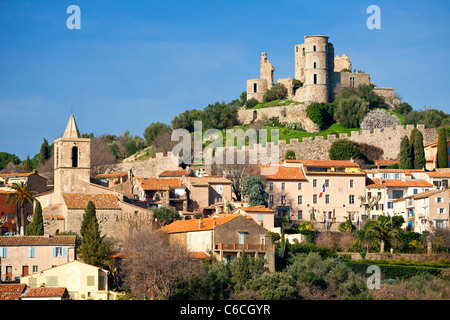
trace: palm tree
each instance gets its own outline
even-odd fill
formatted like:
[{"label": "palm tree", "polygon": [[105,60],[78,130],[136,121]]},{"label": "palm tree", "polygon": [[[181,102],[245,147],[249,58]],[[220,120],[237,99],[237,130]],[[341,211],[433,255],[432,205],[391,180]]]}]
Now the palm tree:
[{"label": "palm tree", "polygon": [[380,252],[383,253],[384,249],[385,241],[390,239],[394,239],[399,237],[399,233],[397,229],[393,228],[391,224],[389,219],[380,219],[382,220],[373,221],[368,227],[366,231],[366,238],[376,238],[380,240]]},{"label": "palm tree", "polygon": [[27,183],[23,182],[15,183],[11,186],[12,191],[8,193],[6,200],[6,206],[11,204],[16,203],[20,210],[21,215],[20,228],[20,234],[23,235],[24,231],[25,223],[24,208],[27,203],[33,204],[33,202],[35,199],[35,195],[37,192],[32,186]]}]

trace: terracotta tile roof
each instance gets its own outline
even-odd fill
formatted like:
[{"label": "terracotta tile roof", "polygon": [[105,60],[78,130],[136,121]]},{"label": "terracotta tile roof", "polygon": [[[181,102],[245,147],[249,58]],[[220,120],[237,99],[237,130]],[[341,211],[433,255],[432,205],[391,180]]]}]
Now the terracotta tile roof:
[{"label": "terracotta tile roof", "polygon": [[23,292],[24,292],[26,288],[26,284],[0,284],[0,300],[18,300]]},{"label": "terracotta tile roof", "polygon": [[271,213],[275,213],[276,211],[269,208],[267,208],[263,205],[258,205],[260,206],[246,207],[240,207],[239,209],[244,211],[247,212],[258,212]]},{"label": "terracotta tile roof", "polygon": [[123,176],[127,176],[128,174],[128,172],[109,172],[111,173],[99,174],[94,177],[97,178],[118,178]]},{"label": "terracotta tile roof", "polygon": [[198,259],[208,259],[211,257],[205,252],[190,252],[190,256],[193,258]]},{"label": "terracotta tile roof", "polygon": [[384,183],[383,185],[381,179],[372,179],[366,178],[366,188],[385,188],[385,187]]},{"label": "terracotta tile roof", "polygon": [[419,193],[414,195],[414,199],[419,199],[424,198],[437,194],[441,193],[446,191],[447,190],[442,190],[439,189],[435,190],[431,190]]},{"label": "terracotta tile roof", "polygon": [[390,187],[433,187],[434,185],[423,180],[408,180],[404,181],[396,179],[385,179],[387,180],[382,180],[382,182],[385,186]]},{"label": "terracotta tile roof", "polygon": [[85,209],[89,201],[94,202],[96,209],[120,209],[118,202],[117,196],[110,194],[94,194],[72,193],[64,193],[62,195],[65,203],[68,209]]},{"label": "terracotta tile roof", "polygon": [[75,245],[76,241],[76,235],[72,235],[70,236],[49,236],[51,237],[45,236],[4,236],[0,237],[0,246],[10,246],[15,245],[13,246],[30,245]]},{"label": "terracotta tile roof", "polygon": [[440,177],[445,178],[447,177],[450,178],[450,172],[426,172],[426,173],[429,177],[433,177],[440,178]]},{"label": "terracotta tile roof", "polygon": [[224,176],[217,176],[211,175],[209,176],[203,176],[202,179],[203,179],[208,183],[215,183],[230,184],[232,183],[231,180],[228,179],[223,177]]},{"label": "terracotta tile roof", "polygon": [[[304,176],[302,168],[296,167],[286,167],[282,165],[279,165],[278,168],[277,172],[275,174],[263,176],[268,180],[306,180],[305,176]],[[271,166],[258,166],[261,168],[268,168]]]},{"label": "terracotta tile roof", "polygon": [[22,296],[24,298],[35,298],[42,297],[40,298],[60,297],[66,297],[68,296],[68,292],[66,288],[64,287],[35,287],[31,288],[28,288],[26,291]]},{"label": "terracotta tile roof", "polygon": [[306,167],[355,167],[359,167],[359,165],[355,162],[350,161],[352,160],[285,160],[286,163],[301,163]]},{"label": "terracotta tile roof", "polygon": [[4,174],[0,174],[0,177],[27,177],[35,173],[36,172],[31,172],[27,173],[14,173]]},{"label": "terracotta tile roof", "polygon": [[399,162],[397,161],[399,160],[388,160],[380,159],[378,160],[374,160],[374,164],[377,165],[391,165]]},{"label": "terracotta tile roof", "polygon": [[141,184],[142,189],[145,190],[166,190],[176,188],[185,188],[185,186],[179,179],[175,178],[166,178],[162,179],[154,178],[138,178],[138,180]]},{"label": "terracotta tile roof", "polygon": [[[198,231],[211,230],[232,220],[242,215],[238,214],[232,214],[234,215],[229,215],[222,217],[213,217],[201,219],[202,221],[202,226],[200,229],[200,219],[184,220],[179,220],[175,221],[159,230],[169,233],[176,233],[183,232]],[[215,219],[215,225],[213,224]]]},{"label": "terracotta tile roof", "polygon": [[189,171],[183,170],[165,170],[159,174],[159,177],[164,177],[187,176],[191,173]]}]

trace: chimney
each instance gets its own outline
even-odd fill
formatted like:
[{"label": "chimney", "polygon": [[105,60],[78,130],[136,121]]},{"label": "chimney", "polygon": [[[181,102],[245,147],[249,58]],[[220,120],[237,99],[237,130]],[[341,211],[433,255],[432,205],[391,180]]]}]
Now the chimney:
[{"label": "chimney", "polygon": [[217,226],[215,217],[213,220],[213,227],[216,227]]},{"label": "chimney", "polygon": [[200,230],[203,226],[203,222],[201,217],[199,220],[199,228]]}]

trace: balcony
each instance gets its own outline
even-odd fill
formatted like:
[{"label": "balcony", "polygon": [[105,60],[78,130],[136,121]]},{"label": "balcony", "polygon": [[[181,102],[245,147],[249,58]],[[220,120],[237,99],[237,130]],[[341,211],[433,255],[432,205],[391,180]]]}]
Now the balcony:
[{"label": "balcony", "polygon": [[275,245],[251,244],[239,244],[235,243],[231,244],[217,243],[219,244],[215,244],[214,249],[216,251],[226,251],[231,252],[229,251],[238,252],[243,251],[250,252],[275,251]]}]

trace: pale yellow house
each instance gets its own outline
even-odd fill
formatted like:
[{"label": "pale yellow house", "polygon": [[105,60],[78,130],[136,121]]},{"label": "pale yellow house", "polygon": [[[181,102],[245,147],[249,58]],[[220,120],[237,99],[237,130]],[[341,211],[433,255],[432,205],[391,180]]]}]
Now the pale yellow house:
[{"label": "pale yellow house", "polygon": [[238,213],[242,215],[251,217],[254,221],[258,222],[261,226],[268,230],[274,229],[274,216],[276,211],[266,207],[262,205],[247,207],[243,206],[236,209],[231,213]]},{"label": "pale yellow house", "polygon": [[79,261],[73,261],[53,268],[41,271],[21,278],[19,282],[25,284],[29,287],[66,287],[69,293],[70,299],[77,300],[115,300],[117,296],[117,292],[110,291],[108,287],[108,271],[101,268],[86,264]]}]

